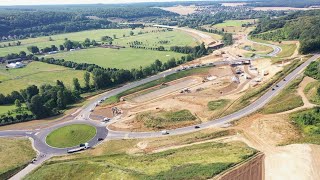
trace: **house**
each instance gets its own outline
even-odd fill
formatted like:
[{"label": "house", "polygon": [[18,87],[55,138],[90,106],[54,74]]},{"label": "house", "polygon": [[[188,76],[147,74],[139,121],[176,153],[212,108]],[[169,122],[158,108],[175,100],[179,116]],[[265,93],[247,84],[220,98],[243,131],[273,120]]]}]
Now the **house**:
[{"label": "house", "polygon": [[21,68],[25,66],[26,65],[20,62],[15,62],[17,63],[11,63],[6,65],[7,68]]}]

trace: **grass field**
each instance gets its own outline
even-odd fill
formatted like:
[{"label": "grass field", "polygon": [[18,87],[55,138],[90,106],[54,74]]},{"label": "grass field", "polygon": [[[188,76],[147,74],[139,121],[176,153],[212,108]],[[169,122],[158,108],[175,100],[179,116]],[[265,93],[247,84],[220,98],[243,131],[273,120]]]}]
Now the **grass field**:
[{"label": "grass field", "polygon": [[142,122],[147,128],[158,129],[169,129],[176,126],[195,123],[197,118],[188,110],[181,110],[179,111],[170,111],[150,112],[145,112],[137,115],[137,116],[136,120]]},{"label": "grass field", "polygon": [[107,100],[103,102],[104,105],[108,105],[119,102],[120,98],[127,95],[153,87],[161,84],[164,83],[179,79],[184,77],[193,75],[198,74],[204,74],[208,72],[211,67],[205,67],[201,68],[198,68],[179,72],[165,77],[148,83],[144,84],[134,88],[130,89],[119,94],[111,97],[107,99]]},{"label": "grass field", "polygon": [[[157,47],[162,46],[168,49],[172,46],[195,46],[199,44],[200,44],[196,39],[189,35],[181,31],[165,31],[167,32],[149,33],[135,36],[131,36],[129,37],[116,39],[113,44],[118,45],[130,46],[127,43],[135,41],[139,41],[143,43],[146,47]],[[170,41],[167,43],[163,44],[159,44],[159,41]]]},{"label": "grass field", "polygon": [[156,51],[140,49],[127,48],[116,50],[117,49],[95,48],[91,48],[89,49],[85,49],[77,51],[60,53],[52,55],[45,57],[51,57],[58,58],[81,63],[93,63],[103,67],[131,69],[134,68],[140,68],[140,66],[144,67],[149,65],[158,59],[164,62],[172,58],[179,58],[185,55],[184,54],[167,51]]},{"label": "grass field", "polygon": [[303,135],[300,139],[296,140],[297,141],[293,143],[309,143],[316,144],[320,145],[320,111],[319,107],[315,108],[309,109],[293,113],[290,115],[291,119],[295,122],[297,126],[300,130]]},{"label": "grass field", "polygon": [[206,143],[168,150],[162,152],[147,154],[126,154],[134,144],[135,140],[121,140],[119,141],[108,141],[105,147],[113,149],[112,152],[89,157],[85,157],[71,160],[59,160],[46,163],[38,169],[27,176],[26,179],[102,179],[160,179],[208,179],[255,154],[256,151],[239,142],[235,142],[226,144],[222,143]]},{"label": "grass field", "polygon": [[29,85],[41,85],[46,83],[49,84],[55,84],[57,80],[62,80],[67,87],[72,88],[72,82],[73,78],[78,78],[81,84],[83,85],[83,79],[84,71],[75,70],[56,65],[52,65],[40,62],[30,62],[25,68],[4,70],[6,69],[0,67],[0,74],[3,80],[0,84],[0,93],[8,94],[15,90],[18,91],[21,89],[25,88]]},{"label": "grass field", "polygon": [[230,101],[226,99],[219,99],[221,100],[212,101],[208,102],[208,107],[210,111],[212,111],[220,109],[225,107]]},{"label": "grass field", "polygon": [[252,23],[256,20],[252,19],[247,19],[249,20],[229,20],[225,21],[222,23],[216,24],[211,27],[212,28],[220,30],[229,33],[237,33],[242,32],[251,31],[252,27],[246,28],[247,27],[242,27],[242,24]]},{"label": "grass field", "polygon": [[224,21],[223,23],[220,23],[213,26],[217,27],[221,27],[232,26],[241,27],[242,25],[243,24],[252,23],[256,20],[226,20],[228,21]]},{"label": "grass field", "polygon": [[27,165],[36,155],[36,154],[31,145],[31,142],[27,139],[23,138],[0,138],[0,157],[1,161],[0,166],[0,179],[8,179],[9,176],[18,172],[19,171]]},{"label": "grass field", "polygon": [[320,105],[320,96],[318,95],[317,94],[317,89],[320,88],[320,81],[317,81],[310,83],[305,87],[304,92],[306,96],[310,102],[315,104]]},{"label": "grass field", "polygon": [[0,115],[5,114],[9,111],[15,110],[16,108],[16,106],[14,105],[1,105],[0,108]]},{"label": "grass field", "polygon": [[263,113],[270,114],[282,112],[290,110],[298,107],[303,106],[303,101],[301,97],[297,94],[297,89],[300,83],[303,79],[304,78],[299,78],[297,79],[296,79],[292,82],[286,87],[276,96],[265,106],[264,107],[262,110]]},{"label": "grass field", "polygon": [[[19,53],[20,51],[24,51],[28,53],[27,47],[33,45],[37,45],[40,49],[48,46],[54,45],[58,46],[64,43],[66,37],[70,40],[83,42],[87,38],[96,40],[98,42],[100,41],[102,36],[109,36],[113,38],[113,35],[116,35],[117,39],[113,43],[123,44],[121,43],[126,44],[126,42],[134,40],[147,40],[151,43],[152,42],[157,42],[160,40],[167,40],[171,41],[170,45],[176,44],[177,45],[196,45],[197,43],[192,36],[182,32],[175,32],[177,31],[169,32],[162,32],[152,33],[153,30],[157,30],[157,28],[150,27],[142,29],[138,28],[133,30],[131,29],[105,29],[85,31],[78,32],[72,33],[68,33],[50,36],[53,41],[49,41],[49,36],[20,40],[22,45],[18,46],[13,46],[2,48],[0,48],[0,56],[4,56],[10,53]],[[130,35],[130,31],[133,31],[135,35],[132,38]],[[11,43],[13,42],[4,42],[0,44],[1,45]],[[139,32],[144,32],[145,34],[138,35]],[[122,36],[125,35],[125,37]]]},{"label": "grass field", "polygon": [[76,146],[82,143],[88,142],[90,140],[95,136],[96,132],[96,131],[95,127],[89,125],[81,124],[73,124],[75,125],[70,125],[59,128],[50,133],[46,138],[46,143],[51,146],[60,148],[71,147]]}]

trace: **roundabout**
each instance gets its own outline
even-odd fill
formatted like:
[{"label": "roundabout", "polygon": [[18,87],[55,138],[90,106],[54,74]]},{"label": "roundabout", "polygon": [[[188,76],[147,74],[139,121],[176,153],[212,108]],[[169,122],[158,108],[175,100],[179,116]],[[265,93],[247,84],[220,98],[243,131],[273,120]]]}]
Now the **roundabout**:
[{"label": "roundabout", "polygon": [[85,143],[89,141],[94,138],[97,132],[96,128],[93,126],[85,124],[71,124],[73,125],[69,125],[62,127],[61,127],[51,132],[46,138],[46,142],[49,146],[59,148],[66,148],[78,146],[80,144]]}]

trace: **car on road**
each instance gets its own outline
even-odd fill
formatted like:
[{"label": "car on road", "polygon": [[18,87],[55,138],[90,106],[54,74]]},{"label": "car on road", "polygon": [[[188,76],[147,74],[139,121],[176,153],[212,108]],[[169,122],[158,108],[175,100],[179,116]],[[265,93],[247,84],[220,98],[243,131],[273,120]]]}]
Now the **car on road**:
[{"label": "car on road", "polygon": [[90,112],[93,112],[93,109],[90,109]]},{"label": "car on road", "polygon": [[163,130],[161,131],[162,135],[166,135],[169,134],[167,130]]},{"label": "car on road", "polygon": [[286,79],[283,79],[283,81],[286,81]]},{"label": "car on road", "polygon": [[279,87],[278,83],[276,86],[277,87]]},{"label": "car on road", "polygon": [[103,138],[98,138],[97,140],[99,141],[103,141],[105,139]]},{"label": "car on road", "polygon": [[200,128],[200,126],[196,126],[193,128],[198,129]]},{"label": "car on road", "polygon": [[272,88],[272,91],[276,90],[274,89],[276,88]]},{"label": "car on road", "polygon": [[36,158],[33,158],[30,163],[34,163],[38,160]]},{"label": "car on road", "polygon": [[102,122],[108,122],[112,119],[107,117],[103,119]]}]

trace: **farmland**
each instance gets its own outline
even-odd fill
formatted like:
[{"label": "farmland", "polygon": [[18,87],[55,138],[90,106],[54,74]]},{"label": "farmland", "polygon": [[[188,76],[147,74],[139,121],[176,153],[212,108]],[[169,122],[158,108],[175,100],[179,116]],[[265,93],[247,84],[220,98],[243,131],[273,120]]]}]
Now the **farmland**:
[{"label": "farmland", "polygon": [[[121,45],[127,45],[127,41],[128,42],[136,40],[147,41],[151,44],[149,45],[156,43],[161,40],[166,40],[170,42],[166,46],[177,45],[188,45],[192,46],[197,44],[196,40],[187,34],[179,32],[173,31],[160,32],[155,28],[149,27],[151,28],[137,29],[132,30],[130,29],[106,29],[85,31],[72,33],[58,34],[60,35],[44,36],[35,38],[31,38],[23,40],[20,40],[21,44],[20,46],[12,46],[8,47],[0,48],[0,56],[4,56],[10,53],[18,53],[22,51],[28,52],[27,47],[32,45],[37,46],[40,48],[49,47],[52,45],[58,46],[64,43],[66,39],[83,42],[87,38],[100,42],[102,36],[116,37],[114,43]],[[0,43],[1,47],[2,46],[9,43],[13,44],[14,41],[10,42]],[[130,35],[131,30],[135,34],[131,37]]]},{"label": "farmland", "polygon": [[[55,84],[57,80],[62,80],[67,87],[72,87],[72,78],[79,78],[80,82],[82,82],[84,71],[78,71],[60,66],[52,65],[44,63],[38,62],[30,62],[25,68],[17,69],[13,69],[5,70],[4,68],[0,68],[0,74],[3,78],[0,87],[0,92],[4,94],[8,94],[15,90],[18,91],[21,89],[25,88],[29,85]],[[59,74],[57,77],[57,72]]]},{"label": "farmland", "polygon": [[57,59],[63,59],[80,63],[92,63],[104,67],[129,69],[143,67],[147,66],[154,62],[157,58],[162,61],[166,61],[172,58],[179,58],[185,54],[176,53],[169,51],[156,51],[140,49],[126,48],[117,50],[117,49],[93,48],[89,48],[91,49],[86,49],[77,51],[60,53],[52,55],[46,57],[53,57]]}]

